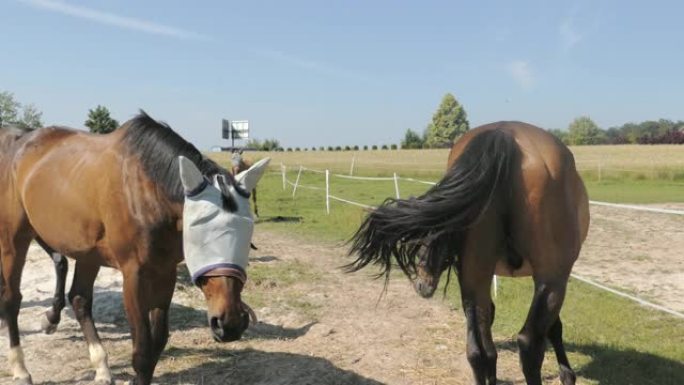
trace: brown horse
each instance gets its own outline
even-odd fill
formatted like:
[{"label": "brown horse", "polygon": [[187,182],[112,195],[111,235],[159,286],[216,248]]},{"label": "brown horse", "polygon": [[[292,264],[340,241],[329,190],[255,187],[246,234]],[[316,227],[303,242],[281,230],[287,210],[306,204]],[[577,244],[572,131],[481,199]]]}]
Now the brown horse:
[{"label": "brown horse", "polygon": [[[242,156],[243,150],[237,150],[233,149],[231,157],[231,170],[233,175],[237,175],[242,172],[248,169],[252,166],[252,163],[246,160]],[[253,201],[254,209],[254,213],[256,217],[258,217],[257,192],[255,187],[251,192],[251,196]]]},{"label": "brown horse", "polygon": [[349,265],[350,271],[358,270],[371,263],[380,265],[388,279],[394,260],[407,276],[415,280],[415,288],[422,295],[428,297],[434,292],[443,271],[452,267],[457,270],[467,327],[467,356],[477,385],[496,385],[496,366],[497,354],[491,333],[494,311],[490,290],[493,275],[510,276],[533,276],[535,288],[533,299],[526,322],[518,336],[519,355],[527,385],[542,384],[540,369],[544,356],[546,338],[552,342],[560,365],[560,375],[563,385],[575,384],[575,375],[568,362],[562,339],[562,325],[559,316],[571,270],[587,234],[589,221],[588,199],[584,185],[576,170],[572,154],[559,140],[542,129],[520,122],[498,122],[479,127],[468,132],[455,143],[450,153],[447,172],[441,181],[420,197],[406,200],[390,199],[368,215],[352,239],[351,254],[358,253],[357,259]]},{"label": "brown horse", "polygon": [[227,171],[205,157],[170,128],[142,113],[111,134],[97,135],[55,127],[28,132],[0,129],[0,216],[0,254],[2,265],[0,304],[0,315],[7,323],[10,342],[9,361],[15,382],[19,384],[31,384],[31,377],[26,369],[20,344],[17,317],[21,302],[20,281],[29,243],[35,238],[50,251],[67,255],[76,260],[74,279],[68,298],[87,341],[92,362],[96,370],[95,382],[110,384],[112,380],[107,360],[92,319],[93,283],[101,265],[122,270],[124,280],[123,297],[134,346],[132,358],[137,384],[149,384],[159,357],[168,340],[168,312],[176,280],[176,265],[185,257],[195,281],[207,299],[209,325],[216,341],[238,340],[249,323],[249,315],[241,300],[241,293],[246,275],[244,269],[253,223],[249,210],[248,191],[253,188],[265,169],[268,159],[234,179]]}]

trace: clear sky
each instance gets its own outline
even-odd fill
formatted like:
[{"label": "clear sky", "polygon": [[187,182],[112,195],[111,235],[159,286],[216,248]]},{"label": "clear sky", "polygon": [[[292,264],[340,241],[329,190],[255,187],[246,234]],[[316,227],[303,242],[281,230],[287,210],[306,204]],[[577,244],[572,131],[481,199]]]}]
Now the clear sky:
[{"label": "clear sky", "polygon": [[106,105],[120,122],[132,117],[139,107],[169,124],[202,149],[227,142],[220,140],[220,119],[249,119],[254,138],[278,138],[283,146],[362,145],[398,143],[408,127],[422,133],[445,92],[451,92],[464,105],[472,126],[498,120],[522,120],[548,128],[565,128],[577,115],[588,115],[604,128],[631,121],[664,118],[684,120],[684,2],[605,0],[571,1],[296,1],[73,0],[0,0],[0,90],[12,91],[20,102],[33,103],[44,112],[44,123],[82,127],[88,110],[98,104]]}]

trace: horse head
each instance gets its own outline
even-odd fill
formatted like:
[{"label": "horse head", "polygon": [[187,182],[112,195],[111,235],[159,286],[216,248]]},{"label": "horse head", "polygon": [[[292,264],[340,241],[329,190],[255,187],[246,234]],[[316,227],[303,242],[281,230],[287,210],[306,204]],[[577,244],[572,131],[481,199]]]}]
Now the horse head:
[{"label": "horse head", "polygon": [[418,249],[418,261],[415,267],[415,274],[412,278],[415,291],[424,298],[431,298],[438,286],[443,272],[453,265],[454,259],[449,257],[448,253],[437,250],[431,250],[431,246],[435,247],[435,239],[430,237],[420,241],[420,245]]},{"label": "horse head", "polygon": [[[254,224],[249,201],[249,193],[262,176],[270,160],[266,158],[256,163],[250,168],[235,176],[235,183],[229,183],[225,176],[219,174],[211,180],[206,179],[193,162],[184,157],[179,157],[179,163],[181,180],[185,191],[185,200],[183,212],[183,246],[186,263],[193,281],[202,291],[206,299],[208,320],[214,340],[222,342],[238,340],[249,324],[250,310],[241,300],[241,294],[247,277],[246,272],[248,257]],[[233,211],[225,203],[227,198],[237,202]]]}]

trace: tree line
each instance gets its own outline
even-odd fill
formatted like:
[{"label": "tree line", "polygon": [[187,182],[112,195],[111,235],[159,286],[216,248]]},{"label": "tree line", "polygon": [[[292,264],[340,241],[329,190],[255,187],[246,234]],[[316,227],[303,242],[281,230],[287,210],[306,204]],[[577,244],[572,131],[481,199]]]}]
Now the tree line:
[{"label": "tree line", "polygon": [[569,126],[567,130],[553,129],[549,131],[567,144],[572,145],[627,144],[684,144],[684,121],[680,120],[675,122],[667,119],[651,120],[638,123],[629,122],[619,126],[609,128],[605,130],[601,128],[586,115],[575,119]]},{"label": "tree line", "polygon": [[[684,120],[674,121],[665,119],[644,121],[639,123],[630,122],[603,130],[589,116],[582,116],[573,120],[566,129],[552,129],[548,131],[568,145],[629,144],[684,144]],[[442,99],[430,122],[421,134],[408,128],[400,145],[401,149],[448,148],[459,137],[471,128],[464,108],[451,93],[447,93]],[[33,104],[23,104],[16,100],[11,92],[3,91],[0,94],[0,126],[11,125],[28,128],[42,128],[42,112]],[[250,139],[244,147],[262,151],[329,151],[392,150],[399,148],[396,144],[353,146],[323,146],[306,148],[294,147],[283,148],[277,139],[268,139],[264,140]],[[115,130],[120,124],[113,118],[106,107],[99,105],[89,111],[84,125],[93,133],[107,133]]]},{"label": "tree line", "polygon": [[[38,110],[34,104],[24,104],[16,100],[13,93],[6,91],[0,91],[0,127],[5,126],[16,126],[31,129],[35,129],[43,127],[42,118],[42,112]],[[118,121],[112,118],[108,109],[104,106],[98,105],[94,109],[90,109],[84,124],[91,132],[103,134],[114,131],[119,125]]]}]

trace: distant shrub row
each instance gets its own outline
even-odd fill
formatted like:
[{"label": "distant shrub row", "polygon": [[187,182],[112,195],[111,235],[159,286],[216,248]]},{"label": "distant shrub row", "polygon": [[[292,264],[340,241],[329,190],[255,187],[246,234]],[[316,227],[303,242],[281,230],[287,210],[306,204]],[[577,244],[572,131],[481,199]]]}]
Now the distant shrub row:
[{"label": "distant shrub row", "polygon": [[389,145],[380,145],[382,146],[374,145],[370,146],[366,145],[362,146],[363,147],[357,145],[353,146],[322,146],[318,147],[314,146],[310,147],[290,147],[284,148],[280,147],[270,151],[289,152],[312,151],[354,151],[365,150],[363,151],[372,150],[395,150],[399,149],[398,145],[394,144]]}]

